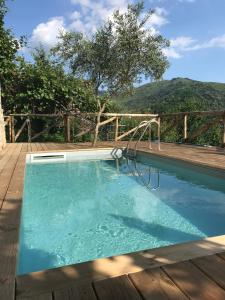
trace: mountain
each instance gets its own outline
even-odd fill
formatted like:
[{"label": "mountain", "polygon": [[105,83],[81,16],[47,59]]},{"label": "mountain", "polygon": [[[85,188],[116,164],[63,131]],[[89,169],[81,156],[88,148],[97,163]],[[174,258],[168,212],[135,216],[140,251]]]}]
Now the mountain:
[{"label": "mountain", "polygon": [[186,78],[173,78],[175,79],[156,82],[143,85],[135,89],[133,95],[124,97],[118,97],[114,100],[120,107],[122,112],[151,112],[155,113],[166,112],[192,111],[197,110],[225,110],[225,84],[222,83],[206,82],[197,81]]}]

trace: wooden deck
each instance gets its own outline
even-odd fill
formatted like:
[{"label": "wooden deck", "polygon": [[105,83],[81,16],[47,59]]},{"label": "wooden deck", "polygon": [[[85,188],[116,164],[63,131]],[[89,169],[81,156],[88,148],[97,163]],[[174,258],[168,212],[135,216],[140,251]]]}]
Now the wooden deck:
[{"label": "wooden deck", "polygon": [[[117,300],[148,299],[213,299],[217,300],[225,299],[225,236],[210,238],[201,241],[189,243],[105,259],[95,260],[97,261],[57,269],[38,272],[15,278],[16,261],[24,176],[25,158],[27,152],[69,150],[91,147],[89,144],[62,144],[52,143],[46,144],[40,143],[24,144],[8,144],[4,150],[0,152],[0,300],[27,299],[41,300],[78,299],[113,299]],[[205,148],[163,144],[160,155],[201,165],[207,168],[214,168],[225,171],[225,157],[223,149]],[[101,143],[100,147],[114,146],[112,143]],[[142,151],[148,151],[146,145],[142,144]],[[152,150],[152,154],[159,155],[156,150]],[[117,145],[122,146],[123,142]]]}]

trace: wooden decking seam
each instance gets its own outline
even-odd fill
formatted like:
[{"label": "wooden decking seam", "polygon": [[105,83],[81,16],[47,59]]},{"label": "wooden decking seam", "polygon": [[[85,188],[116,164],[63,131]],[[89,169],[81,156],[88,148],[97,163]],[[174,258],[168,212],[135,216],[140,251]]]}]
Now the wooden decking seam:
[{"label": "wooden decking seam", "polygon": [[167,272],[166,271],[163,267],[163,266],[159,268],[166,274],[166,275],[174,284],[181,292],[183,295],[184,293],[184,296],[191,300],[191,299],[188,295],[183,289],[182,291],[182,288],[178,285],[177,284],[174,280],[172,276],[169,276],[171,275]]},{"label": "wooden decking seam", "polygon": [[[0,206],[0,212],[1,214],[1,210],[3,206],[5,198],[7,194],[8,188],[13,177],[13,175],[17,165],[20,153],[21,153],[22,146],[21,144],[20,152],[19,152],[14,166],[9,179],[8,182],[5,193],[3,197],[3,200]],[[11,156],[10,157],[8,161],[10,160]]]},{"label": "wooden decking seam", "polygon": [[198,265],[198,264],[191,260],[190,262],[205,275],[218,286],[225,291],[225,288],[216,281],[215,282],[215,278],[212,276]]}]

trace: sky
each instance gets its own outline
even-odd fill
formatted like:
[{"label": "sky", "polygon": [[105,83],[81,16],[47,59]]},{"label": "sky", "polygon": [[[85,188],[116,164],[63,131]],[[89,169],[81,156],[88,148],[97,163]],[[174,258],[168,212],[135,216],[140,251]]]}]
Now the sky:
[{"label": "sky", "polygon": [[[166,38],[170,40],[171,46],[165,52],[171,65],[164,75],[164,79],[171,79],[177,77],[184,77],[202,81],[225,82],[225,0],[145,0],[144,3],[147,11],[150,7],[156,10],[149,22],[149,25],[155,33],[160,33]],[[54,46],[57,41],[57,37],[60,31],[68,31],[73,30],[82,32],[89,35],[95,32],[96,28],[111,16],[114,10],[119,9],[124,12],[128,4],[136,3],[136,0],[23,0],[7,0],[9,11],[6,18],[6,26],[12,29],[16,37],[26,35],[31,48],[36,46],[41,43],[47,48]],[[28,49],[23,49],[24,55],[29,58]]]}]

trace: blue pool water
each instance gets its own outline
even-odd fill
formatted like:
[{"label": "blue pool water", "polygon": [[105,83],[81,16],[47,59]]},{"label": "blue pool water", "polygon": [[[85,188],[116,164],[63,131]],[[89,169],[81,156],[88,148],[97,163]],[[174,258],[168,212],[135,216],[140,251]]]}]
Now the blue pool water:
[{"label": "blue pool water", "polygon": [[[27,164],[21,224],[19,259],[17,273],[20,274],[92,260],[97,258],[106,257],[188,241],[200,239],[209,236],[225,234],[225,192],[224,179],[201,173],[195,169],[191,169],[164,161],[150,159],[137,164],[136,169],[131,161],[128,166],[124,159],[118,160],[104,160],[80,161],[71,163],[39,164]],[[151,174],[151,185],[149,181],[149,170]]]}]

